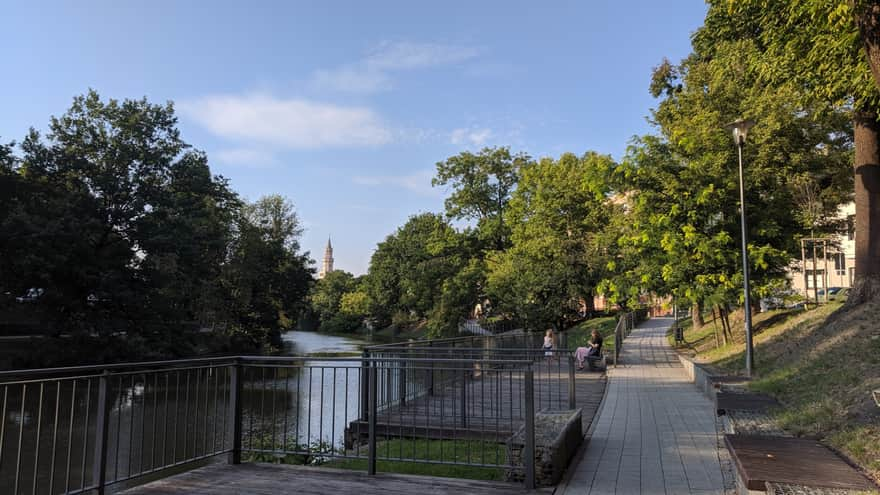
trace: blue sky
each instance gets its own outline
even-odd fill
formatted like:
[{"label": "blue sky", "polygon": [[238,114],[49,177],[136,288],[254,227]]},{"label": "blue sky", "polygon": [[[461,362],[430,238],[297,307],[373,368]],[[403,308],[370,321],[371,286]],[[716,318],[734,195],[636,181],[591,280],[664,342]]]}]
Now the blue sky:
[{"label": "blue sky", "polygon": [[105,97],[175,101],[184,140],[208,153],[214,172],[229,178],[234,189],[248,199],[279,192],[294,202],[305,227],[302,244],[319,261],[328,235],[332,235],[337,268],[364,274],[375,245],[416,213],[441,210],[445,191],[429,185],[435,163],[462,151],[502,145],[539,157],[594,150],[620,158],[631,136],[651,131],[645,119],[655,102],[647,92],[651,71],[665,56],[676,62],[690,52],[690,34],[701,25],[706,9],[702,0],[569,1],[401,1],[241,2],[152,0],[140,1],[17,2],[3,7],[0,140],[20,140],[31,126],[44,131],[51,115],[63,114],[73,96],[94,88]]}]

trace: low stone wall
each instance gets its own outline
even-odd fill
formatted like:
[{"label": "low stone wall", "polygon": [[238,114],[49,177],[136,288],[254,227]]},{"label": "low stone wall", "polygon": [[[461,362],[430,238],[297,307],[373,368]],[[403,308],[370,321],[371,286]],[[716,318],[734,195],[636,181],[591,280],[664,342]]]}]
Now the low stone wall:
[{"label": "low stone wall", "polygon": [[713,375],[707,369],[696,363],[691,358],[679,353],[677,355],[686,373],[691,381],[708,397],[714,400],[715,394]]},{"label": "low stone wall", "polygon": [[[569,462],[576,453],[583,439],[581,409],[563,411],[543,412],[537,413],[535,419],[535,477],[537,486],[553,486],[559,482]],[[515,466],[523,466],[523,457],[525,430],[524,426],[508,440],[508,462]],[[507,470],[506,480],[520,482],[524,480],[524,469]]]}]

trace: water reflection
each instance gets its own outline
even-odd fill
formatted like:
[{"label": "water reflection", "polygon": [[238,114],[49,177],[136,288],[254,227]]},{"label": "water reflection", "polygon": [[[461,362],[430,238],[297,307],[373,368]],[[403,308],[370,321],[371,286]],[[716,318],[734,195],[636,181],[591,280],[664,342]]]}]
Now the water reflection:
[{"label": "water reflection", "polygon": [[289,331],[281,336],[284,343],[284,354],[295,356],[309,356],[318,354],[322,355],[343,353],[350,354],[359,353],[368,342],[354,337],[330,335],[315,332]]}]

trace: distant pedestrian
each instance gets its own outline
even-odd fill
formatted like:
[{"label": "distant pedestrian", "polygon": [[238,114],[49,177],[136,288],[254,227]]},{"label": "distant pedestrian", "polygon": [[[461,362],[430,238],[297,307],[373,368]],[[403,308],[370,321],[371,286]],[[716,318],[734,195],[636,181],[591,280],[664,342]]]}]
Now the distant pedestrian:
[{"label": "distant pedestrian", "polygon": [[545,357],[547,357],[548,363],[554,355],[553,347],[553,332],[550,328],[545,332],[543,347]]}]

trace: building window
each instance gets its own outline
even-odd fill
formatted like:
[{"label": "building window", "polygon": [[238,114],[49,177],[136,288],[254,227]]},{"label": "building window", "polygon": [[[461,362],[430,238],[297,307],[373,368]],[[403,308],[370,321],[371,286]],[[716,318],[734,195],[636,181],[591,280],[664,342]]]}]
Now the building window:
[{"label": "building window", "polygon": [[846,276],[846,262],[845,253],[839,252],[832,255],[834,262],[834,268],[837,276]]},{"label": "building window", "polygon": [[[824,269],[817,270],[806,270],[807,285],[806,283],[807,289],[820,288],[824,288]],[[815,285],[814,287],[814,273],[815,275]]]},{"label": "building window", "polygon": [[849,278],[849,286],[852,287],[854,279],[854,267],[850,267],[848,268]]},{"label": "building window", "polygon": [[849,241],[853,241],[855,237],[855,216],[850,214],[847,218],[847,238]]}]

